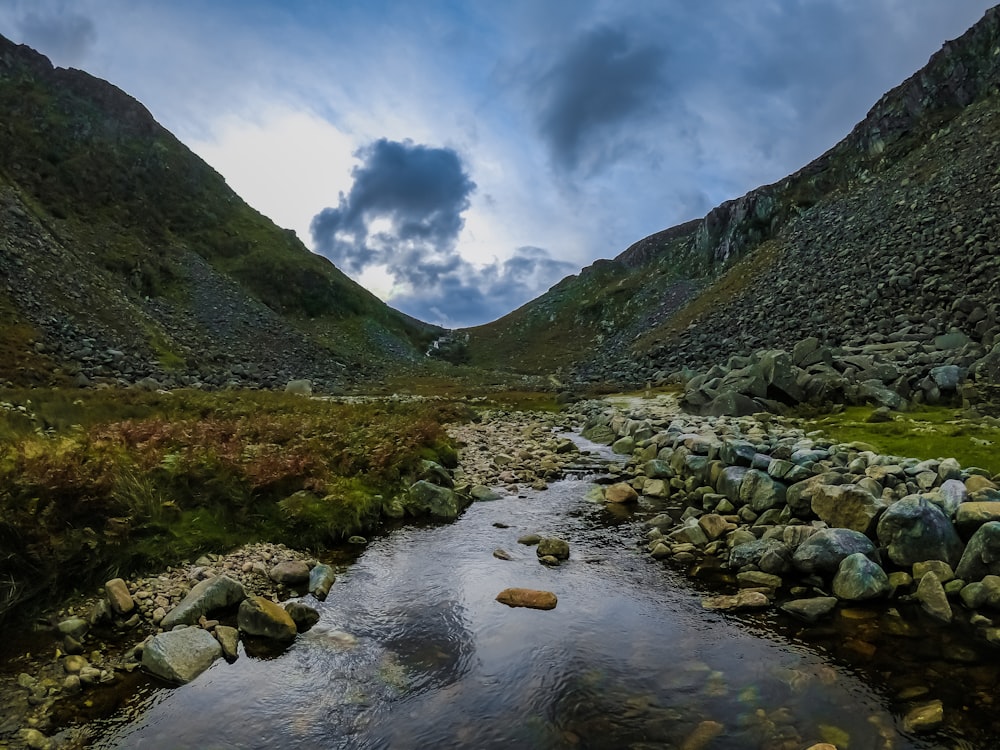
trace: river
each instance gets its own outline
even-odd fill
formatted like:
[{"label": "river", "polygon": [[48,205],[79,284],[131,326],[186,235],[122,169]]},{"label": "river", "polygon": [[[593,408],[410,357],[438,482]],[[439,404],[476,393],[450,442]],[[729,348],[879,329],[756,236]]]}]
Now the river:
[{"label": "river", "polygon": [[[321,622],[281,654],[245,653],[232,665],[220,661],[189,685],[168,689],[148,685],[100,729],[99,748],[479,748],[626,748],[801,749],[825,740],[841,748],[929,748],[943,745],[905,733],[884,692],[869,677],[820,648],[799,641],[751,617],[740,619],[703,611],[700,592],[680,573],[647,558],[637,547],[648,511],[610,510],[585,500],[589,479],[573,478],[554,483],[549,490],[473,504],[454,524],[401,527],[373,540],[339,578],[325,602],[315,603]],[[571,559],[555,569],[539,565],[533,548],[517,544],[518,536],[532,532],[563,537],[571,543]],[[558,594],[558,607],[550,611],[508,608],[494,600],[498,592],[510,586],[544,589]],[[491,554],[500,547],[514,558],[506,562]]]}]

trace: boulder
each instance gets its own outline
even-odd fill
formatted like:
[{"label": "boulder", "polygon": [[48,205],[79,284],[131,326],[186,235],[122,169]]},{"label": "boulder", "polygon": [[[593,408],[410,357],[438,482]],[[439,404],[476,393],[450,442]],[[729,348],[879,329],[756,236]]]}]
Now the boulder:
[{"label": "boulder", "polygon": [[761,513],[769,509],[779,507],[785,504],[786,487],[782,482],[778,481],[765,472],[757,469],[750,469],[746,473],[740,486],[739,497],[741,503],[749,505],[754,512]]},{"label": "boulder", "polygon": [[311,396],[313,392],[311,380],[307,379],[295,379],[287,382],[285,389],[285,393],[306,396]]},{"label": "boulder", "polygon": [[950,518],[954,517],[961,504],[968,500],[968,492],[964,483],[958,479],[946,479],[940,486],[936,497],[932,497],[931,500],[941,507],[942,511]]},{"label": "boulder", "polygon": [[319,622],[320,616],[317,610],[299,601],[293,601],[286,603],[284,608],[295,624],[297,631],[300,633],[307,631]]},{"label": "boulder", "polygon": [[105,592],[112,611],[117,615],[128,615],[135,609],[135,604],[124,580],[120,578],[116,578],[105,582]]},{"label": "boulder", "polygon": [[308,592],[320,600],[324,600],[328,594],[335,580],[335,573],[331,566],[324,564],[318,564],[309,571]]},{"label": "boulder", "polygon": [[826,616],[834,610],[838,602],[837,597],[814,597],[792,600],[785,603],[779,609],[799,619],[809,623],[813,623]]},{"label": "boulder", "polygon": [[832,584],[834,594],[841,599],[852,601],[860,601],[876,598],[887,595],[891,589],[887,575],[880,566],[860,551],[847,556],[841,562]]},{"label": "boulder", "polygon": [[142,666],[151,673],[166,680],[181,684],[189,682],[207,669],[223,653],[221,645],[209,632],[197,627],[189,627],[156,634],[145,645],[142,652]]},{"label": "boulder", "polygon": [[511,607],[522,607],[535,609],[548,610],[554,609],[558,602],[557,596],[552,592],[522,588],[509,588],[500,592],[495,600]]},{"label": "boulder", "polygon": [[858,485],[851,484],[834,486],[821,484],[814,489],[811,504],[812,511],[822,520],[834,527],[849,529],[863,533],[867,532],[876,518],[886,507],[885,502]]},{"label": "boulder", "polygon": [[1000,502],[984,502],[968,501],[958,506],[954,517],[956,526],[965,534],[970,534],[985,523],[992,521],[1000,521]]},{"label": "boulder", "polygon": [[643,463],[643,471],[646,477],[650,479],[668,479],[673,477],[674,473],[668,462],[660,459],[653,459]]},{"label": "boulder", "polygon": [[860,552],[875,562],[879,562],[878,553],[870,539],[858,531],[842,528],[826,528],[818,531],[801,543],[796,549],[792,558],[792,564],[800,571],[807,574],[833,575],[838,571],[841,561],[849,555]]},{"label": "boulder", "polygon": [[200,617],[205,616],[214,611],[236,605],[245,599],[246,593],[241,583],[223,575],[207,579],[196,584],[178,605],[168,612],[160,623],[162,629],[169,630],[179,624],[191,625],[196,623]]},{"label": "boulder", "polygon": [[612,450],[615,454],[624,455],[631,455],[635,446],[635,440],[630,436],[626,436],[618,439],[612,445]]},{"label": "boulder", "polygon": [[308,582],[310,575],[310,569],[307,563],[303,561],[285,561],[277,564],[270,569],[269,576],[275,582],[289,586],[294,586]]},{"label": "boulder", "polygon": [[570,547],[568,542],[560,538],[548,537],[543,537],[538,541],[536,549],[536,554],[539,558],[547,556],[551,556],[561,560],[570,558]]},{"label": "boulder", "polygon": [[953,615],[945,590],[937,575],[933,572],[927,572],[919,581],[915,595],[917,599],[921,604],[922,609],[936,619],[946,623],[950,623]]},{"label": "boulder", "polygon": [[963,546],[955,528],[940,508],[921,496],[909,496],[890,505],[884,512],[877,525],[877,537],[880,544],[885,547],[890,560],[901,567],[907,567],[925,560],[941,560],[953,566],[957,564],[963,551]]},{"label": "boulder", "polygon": [[620,482],[609,486],[605,490],[604,497],[607,502],[620,504],[636,502],[639,496],[635,489],[629,484],[625,482]]},{"label": "boulder", "polygon": [[238,613],[238,624],[239,630],[247,634],[282,641],[292,641],[298,631],[295,622],[286,610],[279,605],[263,597],[254,595],[247,598],[241,603]]},{"label": "boulder", "polygon": [[729,552],[729,564],[732,569],[738,571],[747,566],[759,566],[762,557],[769,553],[780,553],[788,551],[786,545],[778,539],[755,539],[755,540],[734,546]]},{"label": "boulder", "polygon": [[980,526],[970,539],[955,571],[956,576],[966,582],[980,581],[985,575],[1000,575],[1000,521],[990,521]]},{"label": "boulder", "polygon": [[750,469],[742,466],[727,466],[720,474],[716,486],[717,492],[726,497],[729,501],[735,505],[741,505],[740,494],[742,484],[746,476]]},{"label": "boulder", "polygon": [[439,486],[425,480],[419,480],[410,487],[407,493],[406,508],[415,515],[424,514],[453,521],[468,504],[462,497],[449,488]]},{"label": "boulder", "polygon": [[716,396],[700,410],[702,414],[710,416],[733,416],[737,417],[748,416],[765,410],[758,403],[748,396],[732,391],[724,391]]},{"label": "boulder", "polygon": [[729,466],[739,466],[750,467],[757,451],[754,445],[747,441],[735,439],[728,439],[723,441],[720,451],[720,459]]},{"label": "boulder", "polygon": [[214,630],[214,634],[222,649],[222,656],[229,662],[235,661],[238,657],[239,632],[237,628],[223,625],[217,625]]},{"label": "boulder", "polygon": [[499,500],[502,496],[502,495],[486,485],[475,485],[470,489],[470,494],[474,501],[483,502]]}]

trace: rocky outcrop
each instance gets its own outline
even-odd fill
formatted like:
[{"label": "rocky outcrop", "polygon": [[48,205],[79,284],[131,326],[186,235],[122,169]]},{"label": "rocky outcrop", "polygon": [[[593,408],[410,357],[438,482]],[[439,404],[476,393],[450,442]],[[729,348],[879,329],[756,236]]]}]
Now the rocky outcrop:
[{"label": "rocky outcrop", "polygon": [[[996,638],[988,608],[1000,602],[1000,522],[989,507],[1000,503],[973,499],[995,491],[996,481],[977,469],[963,469],[955,459],[923,460],[878,454],[858,444],[840,444],[773,419],[693,416],[681,413],[668,397],[661,397],[662,406],[637,407],[625,413],[598,403],[580,404],[590,426],[605,425],[616,439],[625,434],[638,434],[627,468],[618,478],[661,512],[649,520],[645,548],[651,557],[701,568],[700,559],[712,558],[732,572],[740,592],[710,597],[703,604],[710,609],[736,610],[777,605],[794,616],[811,622],[826,615],[840,602],[879,600],[916,602],[929,615],[946,623],[958,618],[977,626],[985,639]],[[656,486],[656,495],[646,494],[647,486]]]}]

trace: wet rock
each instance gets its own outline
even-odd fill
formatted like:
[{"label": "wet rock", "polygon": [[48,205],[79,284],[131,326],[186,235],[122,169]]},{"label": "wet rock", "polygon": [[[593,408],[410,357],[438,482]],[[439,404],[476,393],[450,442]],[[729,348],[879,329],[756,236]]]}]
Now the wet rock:
[{"label": "wet rock", "polygon": [[737,574],[737,583],[742,588],[759,588],[775,590],[781,587],[783,581],[780,576],[770,574],[759,571],[747,571]]},{"label": "wet rock", "polygon": [[497,548],[492,553],[495,558],[506,561],[511,561],[512,559],[511,555],[507,552],[501,548]]},{"label": "wet rock", "polygon": [[523,588],[509,588],[500,592],[495,600],[511,607],[521,607],[545,610],[550,610],[556,608],[558,601],[557,597],[553,592]]},{"label": "wet rock", "polygon": [[167,613],[159,625],[165,630],[169,630],[179,624],[191,625],[196,623],[200,617],[208,615],[212,611],[232,606],[244,600],[246,593],[241,583],[225,575],[221,575],[202,581],[195,585],[179,604]]},{"label": "wet rock", "polygon": [[309,571],[308,588],[308,592],[321,601],[325,599],[335,581],[335,573],[331,566],[324,564],[318,564]]},{"label": "wet rock", "polygon": [[279,605],[261,596],[252,596],[243,600],[238,611],[238,626],[240,631],[250,635],[268,638],[280,641],[289,641],[294,639],[297,632],[296,624],[288,613]]},{"label": "wet rock", "polygon": [[903,729],[908,732],[921,732],[933,730],[943,723],[944,716],[943,703],[939,700],[934,700],[914,707],[907,712],[903,720]]},{"label": "wet rock", "polygon": [[710,610],[733,611],[764,608],[770,606],[770,601],[766,595],[757,590],[741,590],[737,595],[724,595],[709,597],[702,601],[703,608]]},{"label": "wet rock", "polygon": [[534,533],[531,533],[520,536],[517,541],[521,545],[531,546],[539,544],[542,538],[539,534]]},{"label": "wet rock", "polygon": [[708,540],[713,541],[719,538],[731,530],[735,529],[735,525],[729,522],[720,515],[714,513],[710,513],[699,517],[698,523]]},{"label": "wet rock", "polygon": [[968,582],[978,581],[987,575],[995,575],[1000,574],[1000,521],[991,521],[980,526],[970,539],[955,571],[957,577]]},{"label": "wet rock", "polygon": [[491,488],[484,485],[476,485],[471,488],[470,493],[474,501],[480,502],[493,501],[500,499],[502,496]]},{"label": "wet rock", "polygon": [[849,555],[860,552],[874,562],[878,562],[878,554],[871,540],[863,534],[855,530],[840,528],[826,528],[818,531],[808,538],[795,550],[792,560],[794,566],[803,573],[816,573],[822,575],[835,574],[839,568],[841,561]]},{"label": "wet rock", "polygon": [[725,728],[724,725],[719,722],[711,720],[706,720],[699,723],[684,739],[680,745],[680,750],[703,750],[709,747],[715,738],[722,734]]},{"label": "wet rock", "polygon": [[60,622],[57,626],[57,630],[64,636],[70,636],[79,641],[84,638],[89,629],[89,623],[82,618],[76,617],[72,617]]},{"label": "wet rock", "polygon": [[89,666],[88,660],[84,657],[80,655],[68,655],[63,661],[63,667],[65,672],[69,674],[79,674],[83,668]]},{"label": "wet rock", "polygon": [[863,533],[867,532],[875,519],[886,507],[884,501],[857,485],[849,484],[836,486],[830,485],[820,485],[815,488],[811,503],[811,509],[819,518],[834,527],[854,530]]},{"label": "wet rock", "polygon": [[280,562],[271,568],[268,573],[269,577],[275,582],[288,586],[295,586],[308,582],[310,575],[310,568],[306,562],[298,560]]},{"label": "wet rock", "polygon": [[739,490],[739,498],[742,503],[748,505],[755,513],[761,513],[769,509],[778,507],[785,504],[786,486],[781,482],[776,480],[766,472],[756,469],[751,469],[745,474]]},{"label": "wet rock", "polygon": [[897,565],[906,567],[922,561],[932,559],[944,561],[955,566],[961,557],[963,545],[953,525],[941,509],[922,496],[910,496],[889,505],[877,524],[877,534],[880,544],[887,549],[888,557]]},{"label": "wet rock", "polygon": [[223,657],[229,662],[235,661],[238,657],[239,632],[237,628],[221,625],[217,625],[214,630],[214,634],[222,649]]},{"label": "wet rock", "polygon": [[847,556],[840,563],[838,571],[833,580],[833,591],[838,598],[850,601],[859,601],[877,598],[887,595],[891,589],[887,576],[881,567],[859,551]]},{"label": "wet rock", "polygon": [[562,539],[553,537],[540,538],[536,548],[536,555],[539,557],[550,556],[560,560],[564,560],[570,558],[570,547],[568,542]]},{"label": "wet rock", "polygon": [[919,581],[927,572],[934,572],[942,584],[952,581],[955,577],[952,567],[945,561],[938,559],[927,560],[913,563],[912,570],[912,578]]},{"label": "wet rock", "polygon": [[296,630],[300,633],[307,631],[320,621],[320,616],[317,610],[299,601],[292,601],[285,604],[285,610],[291,618],[295,624]]},{"label": "wet rock", "polygon": [[809,623],[814,623],[830,614],[836,607],[839,599],[832,597],[815,597],[791,600],[781,605],[781,610],[797,618]]},{"label": "wet rock", "polygon": [[181,684],[189,682],[208,668],[218,658],[222,655],[222,648],[218,641],[208,632],[196,627],[189,627],[158,634],[152,637],[143,649],[142,664],[147,671],[166,680]]},{"label": "wet rock", "polygon": [[950,604],[943,586],[935,573],[929,572],[923,576],[918,584],[915,596],[920,601],[922,609],[934,618],[946,623],[950,623],[953,615]]},{"label": "wet rock", "polygon": [[40,730],[33,728],[26,728],[20,730],[18,734],[19,739],[31,750],[48,750],[53,747],[52,740],[45,735]]},{"label": "wet rock", "polygon": [[617,454],[622,455],[631,455],[635,446],[635,440],[630,436],[626,436],[618,439],[612,444],[612,451]]},{"label": "wet rock", "polygon": [[112,611],[117,615],[129,615],[135,607],[135,604],[130,593],[127,585],[123,579],[116,578],[105,582],[105,593]]},{"label": "wet rock", "polygon": [[620,482],[610,486],[605,489],[604,497],[607,502],[621,504],[635,502],[638,500],[638,494],[632,486],[625,482]]},{"label": "wet rock", "polygon": [[467,504],[459,495],[449,488],[441,487],[421,479],[410,487],[407,494],[407,509],[414,514],[428,514],[434,517],[455,520]]}]

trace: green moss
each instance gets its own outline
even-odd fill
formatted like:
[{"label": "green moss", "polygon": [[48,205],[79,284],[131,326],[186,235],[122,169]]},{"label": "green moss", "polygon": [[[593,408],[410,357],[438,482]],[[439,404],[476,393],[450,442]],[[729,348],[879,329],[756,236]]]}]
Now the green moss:
[{"label": "green moss", "polygon": [[837,442],[859,442],[868,443],[884,454],[923,459],[954,458],[964,466],[978,466],[994,473],[1000,473],[1000,452],[996,449],[1000,442],[1000,429],[980,422],[964,419],[953,409],[942,407],[926,407],[919,410],[895,415],[890,422],[866,422],[873,411],[874,407],[850,407],[841,413],[803,421],[806,430],[818,429]]}]

